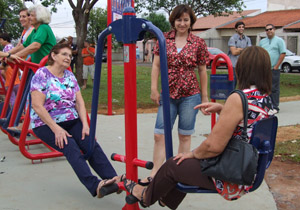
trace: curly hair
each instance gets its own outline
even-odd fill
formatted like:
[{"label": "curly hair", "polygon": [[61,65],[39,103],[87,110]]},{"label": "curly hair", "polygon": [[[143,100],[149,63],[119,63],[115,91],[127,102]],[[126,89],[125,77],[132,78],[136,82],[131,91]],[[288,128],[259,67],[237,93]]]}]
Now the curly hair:
[{"label": "curly hair", "polygon": [[42,24],[49,24],[51,21],[51,14],[49,10],[45,7],[41,5],[35,5],[31,6],[28,10],[29,13],[33,12],[37,15],[36,16],[37,21],[41,23]]}]

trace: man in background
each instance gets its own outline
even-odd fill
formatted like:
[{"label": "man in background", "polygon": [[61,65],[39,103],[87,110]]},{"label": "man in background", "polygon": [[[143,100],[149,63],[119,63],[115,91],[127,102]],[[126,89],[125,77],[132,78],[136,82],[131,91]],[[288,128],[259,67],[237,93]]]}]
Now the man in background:
[{"label": "man in background", "polygon": [[82,90],[86,89],[87,85],[88,75],[89,73],[90,75],[93,83],[94,77],[95,67],[94,63],[95,63],[94,59],[95,53],[95,48],[91,47],[89,41],[86,40],[84,43],[84,48],[82,49],[83,65],[83,85],[81,88]]},{"label": "man in background", "polygon": [[243,50],[244,49],[247,47],[251,46],[251,42],[250,38],[245,35],[244,34],[245,26],[244,22],[240,22],[242,21],[235,23],[235,29],[236,33],[229,39],[228,44],[229,50],[228,55],[231,60],[233,68],[234,76],[234,87],[236,87],[236,85],[237,81],[235,73],[235,67],[239,56]]},{"label": "man in background", "polygon": [[273,103],[274,109],[275,114],[279,112],[280,85],[280,70],[279,68],[282,62],[285,57],[286,52],[286,48],[285,43],[283,39],[275,35],[275,28],[273,24],[267,24],[265,28],[266,33],[267,37],[261,40],[259,44],[259,46],[264,47],[262,48],[266,49],[269,54],[271,60],[272,76],[272,94],[270,95]]}]

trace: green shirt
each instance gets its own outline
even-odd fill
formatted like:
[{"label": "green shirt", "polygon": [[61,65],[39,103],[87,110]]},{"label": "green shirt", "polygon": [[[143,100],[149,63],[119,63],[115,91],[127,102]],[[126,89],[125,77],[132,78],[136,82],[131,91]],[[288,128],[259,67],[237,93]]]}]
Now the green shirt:
[{"label": "green shirt", "polygon": [[54,35],[52,30],[48,24],[42,24],[36,29],[34,29],[23,44],[24,47],[26,47],[33,43],[33,42],[37,42],[41,44],[41,47],[35,52],[31,54],[31,61],[34,63],[38,63],[47,55],[48,55],[53,46],[56,44],[56,39]]},{"label": "green shirt", "polygon": [[271,61],[272,70],[277,63],[281,54],[286,53],[286,47],[283,39],[277,36],[275,36],[271,39],[270,39],[267,37],[263,39],[259,42],[259,46],[265,49],[269,54]]}]

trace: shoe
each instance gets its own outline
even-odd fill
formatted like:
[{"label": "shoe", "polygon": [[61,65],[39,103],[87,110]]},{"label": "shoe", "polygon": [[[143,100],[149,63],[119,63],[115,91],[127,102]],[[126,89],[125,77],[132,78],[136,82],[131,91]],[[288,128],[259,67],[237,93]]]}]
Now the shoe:
[{"label": "shoe", "polygon": [[147,182],[142,182],[142,180],[140,179],[138,179],[138,184],[142,186],[148,186],[150,184],[153,179],[153,178],[149,176],[150,177],[145,178],[147,179]]},{"label": "shoe", "polygon": [[[117,176],[113,178],[115,181],[115,183],[123,182],[126,178],[126,174],[122,174],[121,176]],[[123,192],[122,191],[124,190],[120,189],[115,193],[119,194]]]},{"label": "shoe", "polygon": [[273,110],[269,110],[269,114],[274,115],[279,113],[279,110],[275,109],[271,109]]},{"label": "shoe", "polygon": [[115,181],[114,179],[104,179],[106,180],[101,180],[98,185],[97,189],[96,193],[97,191],[97,198],[101,198],[105,196],[101,194],[101,189],[102,187],[111,185],[116,182]]},{"label": "shoe", "polygon": [[125,179],[124,182],[124,186],[126,190],[131,194],[129,195],[127,195],[125,199],[127,204],[133,204],[139,202],[142,207],[144,208],[148,207],[146,206],[145,205],[143,201],[143,196],[146,189],[146,186],[143,190],[141,194],[141,198],[140,200],[136,197],[133,195],[133,188],[138,184],[133,181],[128,179]]}]

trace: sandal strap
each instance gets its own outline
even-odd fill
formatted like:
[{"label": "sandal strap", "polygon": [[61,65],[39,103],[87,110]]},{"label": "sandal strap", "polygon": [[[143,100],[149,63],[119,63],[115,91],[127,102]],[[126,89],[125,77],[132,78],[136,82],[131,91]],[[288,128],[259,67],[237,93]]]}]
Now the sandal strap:
[{"label": "sandal strap", "polygon": [[144,208],[148,207],[144,204],[144,200],[143,197],[144,199],[144,195],[146,188],[146,187],[145,187],[142,192],[141,195],[141,200],[139,202],[142,207]]},{"label": "sandal strap", "polygon": [[[131,194],[132,194],[133,190],[134,186],[135,188],[136,183],[135,182],[131,180],[125,179],[124,182],[124,186],[127,191]],[[126,183],[131,182],[128,184]]]}]

